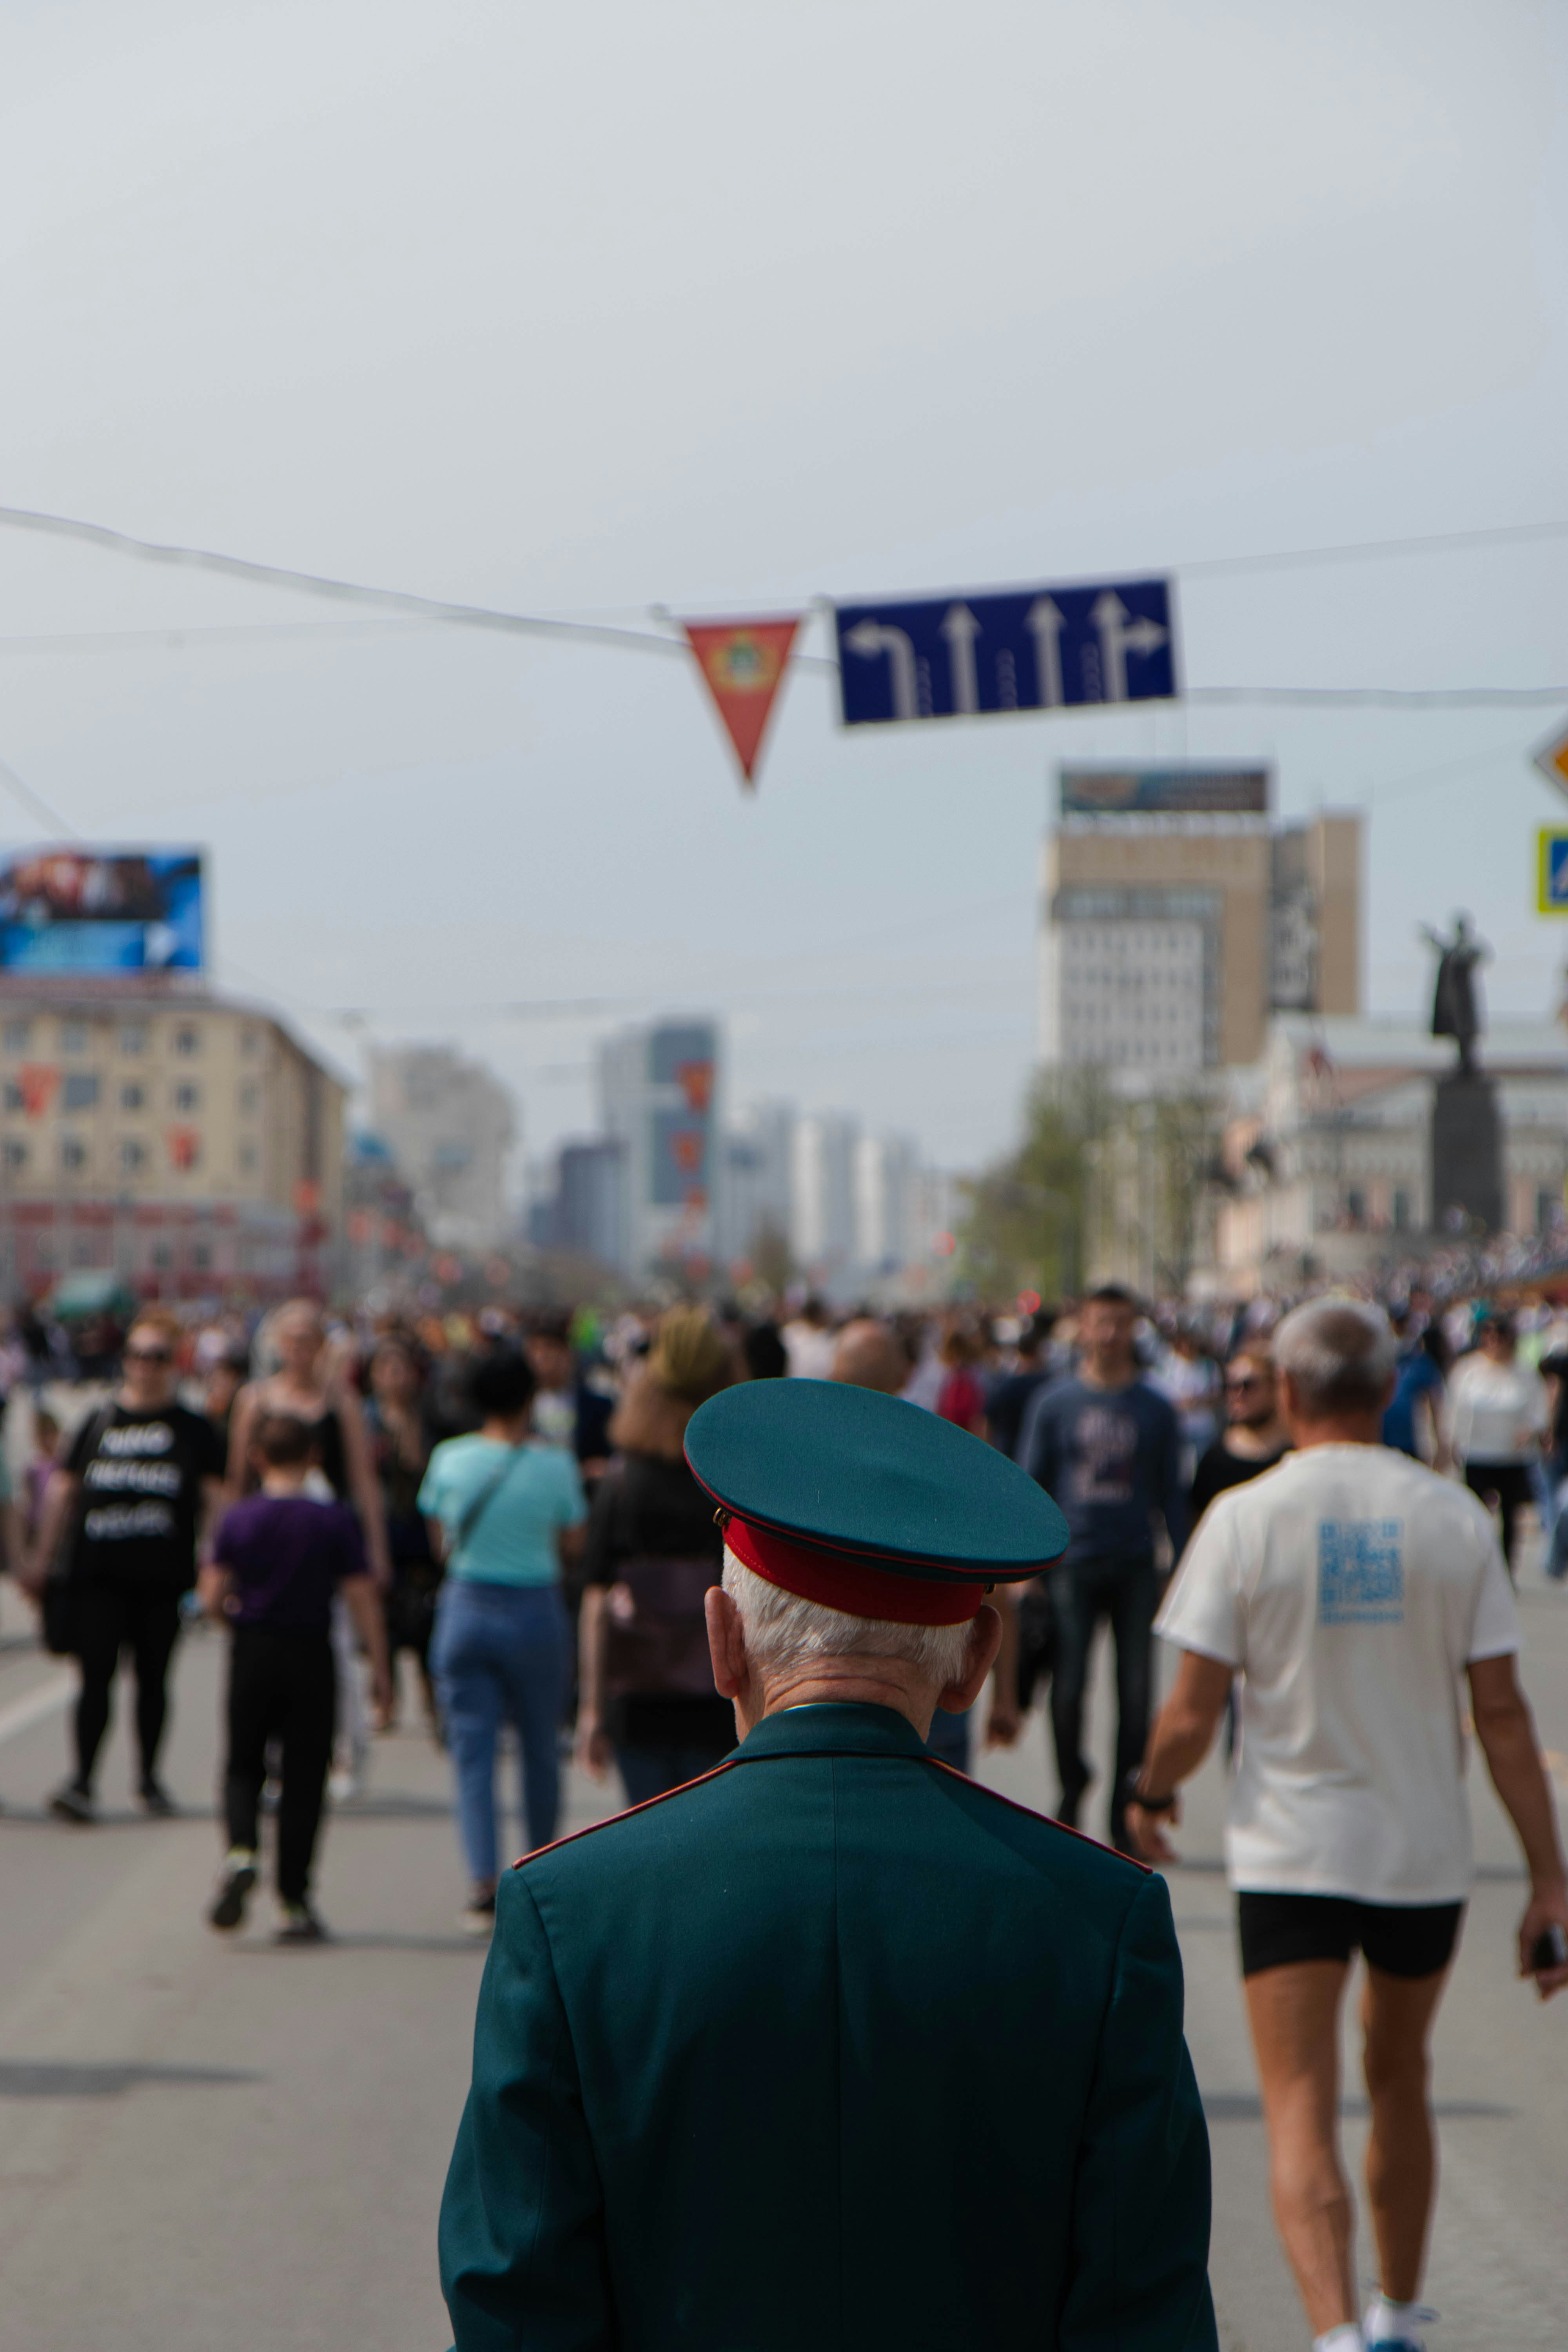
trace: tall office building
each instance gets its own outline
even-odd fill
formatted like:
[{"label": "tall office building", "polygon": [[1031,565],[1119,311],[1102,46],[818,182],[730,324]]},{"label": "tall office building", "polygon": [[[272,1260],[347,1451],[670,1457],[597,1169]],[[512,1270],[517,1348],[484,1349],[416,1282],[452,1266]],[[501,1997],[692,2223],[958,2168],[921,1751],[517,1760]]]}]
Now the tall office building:
[{"label": "tall office building", "polygon": [[1277,1009],[1352,1015],[1360,1011],[1361,826],[1356,814],[1323,814],[1301,825],[1276,828],[1269,814],[1271,776],[1262,769],[1185,767],[1162,770],[1063,769],[1059,821],[1044,843],[1039,964],[1039,1054],[1047,1066],[1095,1065],[1173,1079],[1216,1066],[1254,1064],[1263,1055],[1269,1015]]},{"label": "tall office building", "polygon": [[430,1237],[444,1247],[484,1249],[502,1240],[510,1223],[506,1195],[507,1157],[517,1129],[511,1096],[489,1069],[445,1045],[407,1045],[371,1050],[369,1075],[371,1126],[386,1142],[410,1187]]},{"label": "tall office building", "polygon": [[722,1181],[720,1190],[720,1253],[726,1265],[751,1257],[762,1234],[773,1234],[787,1240],[791,1229],[793,1140],[796,1117],[793,1106],[774,1101],[750,1105],[739,1112],[722,1141]]},{"label": "tall office building", "polygon": [[720,1061],[718,1024],[709,1020],[661,1022],[624,1031],[601,1047],[599,1073],[603,1128],[607,1138],[624,1146],[620,1247],[616,1262],[636,1279],[673,1260],[710,1259],[719,1242],[716,1193],[719,1180]]},{"label": "tall office building", "polygon": [[819,1114],[798,1118],[793,1135],[791,1246],[797,1264],[812,1279],[826,1280],[852,1267],[857,1256],[854,1159],[858,1130],[854,1120],[836,1114]]},{"label": "tall office building", "polygon": [[855,1255],[858,1265],[868,1274],[889,1275],[916,1257],[918,1152],[908,1138],[861,1136],[856,1142],[853,1160]]}]

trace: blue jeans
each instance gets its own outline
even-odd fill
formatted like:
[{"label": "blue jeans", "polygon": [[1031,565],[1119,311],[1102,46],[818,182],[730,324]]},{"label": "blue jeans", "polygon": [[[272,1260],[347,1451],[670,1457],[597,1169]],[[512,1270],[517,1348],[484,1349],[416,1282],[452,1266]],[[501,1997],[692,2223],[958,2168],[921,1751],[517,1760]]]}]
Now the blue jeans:
[{"label": "blue jeans", "polygon": [[514,1724],[519,1739],[522,1804],[530,1852],[552,1841],[559,1814],[559,1738],[567,1683],[571,1633],[558,1586],[521,1587],[449,1576],[440,1591],[430,1659],[456,1772],[458,1825],[469,1872],[475,1882],[493,1882],[497,1873],[497,1814],[493,1766],[501,1720]]}]

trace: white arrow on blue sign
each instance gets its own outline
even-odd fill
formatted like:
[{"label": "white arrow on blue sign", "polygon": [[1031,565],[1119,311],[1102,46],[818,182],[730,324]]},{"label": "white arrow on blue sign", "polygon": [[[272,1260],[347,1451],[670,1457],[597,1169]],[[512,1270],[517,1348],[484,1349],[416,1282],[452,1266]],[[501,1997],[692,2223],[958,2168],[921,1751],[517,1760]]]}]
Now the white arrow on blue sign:
[{"label": "white arrow on blue sign", "polygon": [[1086,586],[1059,587],[836,607],[843,724],[849,726],[1175,698],[1179,691],[1169,583],[1163,579]]}]

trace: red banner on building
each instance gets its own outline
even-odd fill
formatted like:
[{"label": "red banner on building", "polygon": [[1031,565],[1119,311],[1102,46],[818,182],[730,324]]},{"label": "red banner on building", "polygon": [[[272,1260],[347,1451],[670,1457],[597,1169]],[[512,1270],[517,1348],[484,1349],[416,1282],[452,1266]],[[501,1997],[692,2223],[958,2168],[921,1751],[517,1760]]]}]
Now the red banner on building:
[{"label": "red banner on building", "polygon": [[25,1115],[31,1118],[42,1116],[49,1108],[59,1085],[61,1073],[58,1066],[39,1064],[23,1064],[17,1076]]},{"label": "red banner on building", "polygon": [[685,632],[735,751],[745,784],[751,788],[765,730],[800,622],[799,617],[744,623],[684,624]]}]

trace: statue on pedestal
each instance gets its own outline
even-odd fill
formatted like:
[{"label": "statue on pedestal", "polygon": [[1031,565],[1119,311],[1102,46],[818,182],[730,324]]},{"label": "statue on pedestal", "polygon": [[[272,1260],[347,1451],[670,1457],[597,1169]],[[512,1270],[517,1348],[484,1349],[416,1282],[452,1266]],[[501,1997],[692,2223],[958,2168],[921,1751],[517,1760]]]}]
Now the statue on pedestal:
[{"label": "statue on pedestal", "polygon": [[1425,923],[1417,927],[1421,934],[1439,955],[1430,1032],[1435,1036],[1453,1036],[1458,1048],[1458,1070],[1468,1076],[1476,1072],[1475,1044],[1483,1028],[1474,977],[1477,967],[1490,959],[1490,947],[1472,935],[1467,915],[1456,915],[1452,940],[1446,940]]}]

